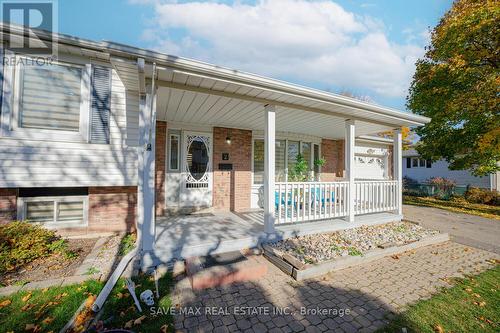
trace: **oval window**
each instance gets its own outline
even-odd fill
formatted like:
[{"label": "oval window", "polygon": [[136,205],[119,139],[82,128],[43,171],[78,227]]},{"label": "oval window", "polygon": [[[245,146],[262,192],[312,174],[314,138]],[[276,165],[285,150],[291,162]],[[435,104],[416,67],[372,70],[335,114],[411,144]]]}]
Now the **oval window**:
[{"label": "oval window", "polygon": [[188,154],[187,159],[188,169],[192,177],[196,180],[201,180],[208,168],[208,160],[209,162],[208,154],[208,150],[204,142],[195,139],[190,145],[188,149]]}]

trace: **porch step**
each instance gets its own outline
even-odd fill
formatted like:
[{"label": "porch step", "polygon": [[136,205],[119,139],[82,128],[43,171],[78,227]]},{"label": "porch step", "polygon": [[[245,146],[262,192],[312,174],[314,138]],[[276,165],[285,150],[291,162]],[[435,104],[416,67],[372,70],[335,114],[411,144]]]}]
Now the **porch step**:
[{"label": "porch step", "polygon": [[186,272],[191,284],[193,290],[197,290],[215,287],[240,282],[255,280],[260,278],[267,273],[267,266],[265,262],[260,260],[262,257],[258,255],[245,255],[240,252],[230,252],[226,253],[203,257],[193,257],[186,260]]},{"label": "porch step", "polygon": [[186,215],[194,215],[213,214],[214,210],[213,207],[205,207],[202,206],[198,207],[167,207],[165,212],[165,216],[170,217],[176,217]]}]

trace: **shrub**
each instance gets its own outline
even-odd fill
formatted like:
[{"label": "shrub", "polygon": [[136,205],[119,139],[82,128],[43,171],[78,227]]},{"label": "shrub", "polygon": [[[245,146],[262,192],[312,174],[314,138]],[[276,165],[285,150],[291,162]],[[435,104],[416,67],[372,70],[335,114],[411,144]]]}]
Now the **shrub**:
[{"label": "shrub", "polygon": [[440,177],[433,177],[428,180],[428,184],[436,187],[437,191],[434,195],[435,197],[442,198],[447,198],[451,195],[453,194],[456,183],[455,181],[446,178]]},{"label": "shrub", "polygon": [[475,203],[491,205],[498,206],[500,205],[500,194],[498,191],[494,191],[472,187],[469,187],[465,193],[465,198],[468,202]]},{"label": "shrub", "polygon": [[0,226],[0,273],[12,270],[19,266],[30,262],[38,258],[44,257],[56,252],[66,252],[66,243],[52,231],[46,229],[38,225],[17,221],[6,224]]}]

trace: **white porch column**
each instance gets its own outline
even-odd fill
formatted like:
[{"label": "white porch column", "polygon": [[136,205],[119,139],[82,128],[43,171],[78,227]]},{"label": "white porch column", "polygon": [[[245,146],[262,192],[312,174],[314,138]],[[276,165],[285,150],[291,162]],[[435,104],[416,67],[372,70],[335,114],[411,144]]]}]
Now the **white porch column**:
[{"label": "white porch column", "polygon": [[264,160],[264,229],[266,233],[274,233],[275,217],[275,142],[275,107],[272,105],[265,105],[265,129],[264,152],[265,153]]},{"label": "white porch column", "polygon": [[393,174],[394,180],[397,180],[398,184],[396,197],[397,211],[396,211],[398,215],[402,215],[402,133],[400,128],[395,130],[394,130],[393,153],[393,168],[394,166]]},{"label": "white porch column", "polygon": [[140,97],[140,108],[139,123],[140,133],[138,155],[138,185],[137,208],[138,235],[140,240],[140,248],[143,253],[151,252],[154,248],[155,236],[155,145],[156,101],[156,89],[149,84],[146,88],[146,94]]},{"label": "white porch column", "polygon": [[349,181],[348,196],[348,202],[347,206],[348,212],[346,219],[349,223],[354,221],[355,188],[355,176],[354,172],[355,154],[355,120],[347,120],[345,124],[345,169],[346,173],[345,178]]}]

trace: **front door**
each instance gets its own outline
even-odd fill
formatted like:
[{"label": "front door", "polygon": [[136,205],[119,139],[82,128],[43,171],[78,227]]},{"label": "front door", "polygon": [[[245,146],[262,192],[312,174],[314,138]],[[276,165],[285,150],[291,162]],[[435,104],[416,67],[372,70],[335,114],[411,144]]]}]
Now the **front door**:
[{"label": "front door", "polygon": [[212,134],[199,132],[183,132],[183,147],[180,190],[179,205],[183,207],[210,207],[212,204]]}]

